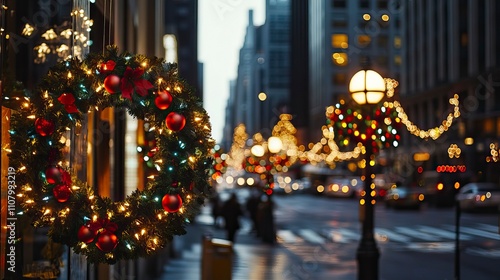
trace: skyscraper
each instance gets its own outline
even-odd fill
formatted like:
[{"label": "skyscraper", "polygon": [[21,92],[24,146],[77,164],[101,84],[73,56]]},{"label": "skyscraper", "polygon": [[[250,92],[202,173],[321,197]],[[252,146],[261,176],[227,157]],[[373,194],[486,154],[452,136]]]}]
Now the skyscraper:
[{"label": "skyscraper", "polygon": [[310,135],[319,139],[321,134],[321,124],[325,123],[325,108],[335,103],[340,99],[348,97],[348,83],[353,74],[361,68],[361,61],[371,60],[371,67],[385,77],[399,78],[401,60],[400,51],[401,46],[400,27],[400,12],[389,5],[389,0],[358,0],[354,1],[340,0],[315,0],[310,2],[309,12],[309,57],[310,63],[309,74],[310,80],[309,111],[310,117],[309,121]]},{"label": "skyscraper", "polygon": [[[500,20],[497,16],[500,12],[500,4],[496,1],[469,1],[465,0],[445,1],[412,1],[408,0],[401,3],[402,16],[406,19],[402,26],[404,31],[402,53],[403,66],[401,76],[401,96],[407,108],[407,113],[420,127],[436,127],[450,110],[449,97],[459,93],[461,105],[461,116],[456,124],[447,132],[446,139],[430,146],[416,141],[405,143],[407,147],[413,147],[412,153],[423,149],[432,150],[431,160],[428,164],[430,168],[449,162],[447,149],[451,143],[456,143],[463,151],[460,160],[465,162],[469,171],[475,172],[491,168],[484,159],[490,154],[489,144],[498,141],[500,134],[500,106],[495,93],[500,87],[500,56],[497,51],[500,44]],[[498,181],[497,172],[483,172],[489,179]]]}]

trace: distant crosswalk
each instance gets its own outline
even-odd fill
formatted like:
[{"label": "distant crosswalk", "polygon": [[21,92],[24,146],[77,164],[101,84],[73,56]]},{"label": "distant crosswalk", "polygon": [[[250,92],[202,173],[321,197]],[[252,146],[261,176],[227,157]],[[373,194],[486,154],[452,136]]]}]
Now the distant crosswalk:
[{"label": "distant crosswalk", "polygon": [[[390,228],[385,228],[377,227],[374,229],[375,237],[378,242],[396,242],[400,243],[423,242],[449,242],[455,240],[455,225],[443,225],[438,227],[434,227],[423,225],[414,225],[410,227],[401,226]],[[277,235],[278,241],[285,244],[290,243],[310,243],[314,244],[337,243],[349,244],[360,240],[360,230],[347,228],[325,228],[320,230],[306,229],[299,229],[295,230],[285,229],[281,229],[277,231]],[[460,236],[460,240],[489,239],[500,241],[500,235],[498,232],[498,227],[486,224],[477,223],[474,227],[460,227]]]}]

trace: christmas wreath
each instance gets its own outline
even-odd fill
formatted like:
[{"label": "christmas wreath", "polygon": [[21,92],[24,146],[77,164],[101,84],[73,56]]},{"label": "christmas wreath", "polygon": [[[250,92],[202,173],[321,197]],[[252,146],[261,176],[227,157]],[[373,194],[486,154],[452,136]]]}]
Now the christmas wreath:
[{"label": "christmas wreath", "polygon": [[[166,64],[162,59],[124,53],[119,54],[116,47],[110,45],[103,54],[90,53],[82,62],[76,59],[63,62],[51,68],[34,92],[26,91],[17,83],[7,86],[2,104],[14,110],[11,117],[9,158],[10,164],[16,171],[16,194],[21,199],[22,214],[31,216],[35,227],[49,227],[49,235],[54,241],[68,245],[77,253],[85,255],[90,263],[114,263],[121,259],[130,259],[152,254],[165,246],[174,235],[184,234],[186,226],[212,191],[208,183],[209,170],[212,165],[210,151],[213,147],[209,118],[198,99],[187,85],[178,77],[176,64]],[[63,151],[68,130],[78,131],[86,112],[103,110],[108,107],[125,108],[131,116],[147,121],[151,126],[150,131],[156,131],[155,140],[156,146],[153,159],[158,170],[157,176],[147,184],[143,190],[136,190],[122,201],[113,201],[109,198],[100,196],[95,189],[72,174],[65,160]]]}]

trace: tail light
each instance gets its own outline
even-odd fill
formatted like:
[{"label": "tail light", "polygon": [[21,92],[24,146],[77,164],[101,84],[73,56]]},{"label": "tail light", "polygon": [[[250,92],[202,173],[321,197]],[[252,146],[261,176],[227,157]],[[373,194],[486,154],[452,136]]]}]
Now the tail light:
[{"label": "tail light", "polygon": [[385,189],[381,189],[380,191],[379,189],[379,195],[380,197],[384,197],[386,195],[387,191]]}]

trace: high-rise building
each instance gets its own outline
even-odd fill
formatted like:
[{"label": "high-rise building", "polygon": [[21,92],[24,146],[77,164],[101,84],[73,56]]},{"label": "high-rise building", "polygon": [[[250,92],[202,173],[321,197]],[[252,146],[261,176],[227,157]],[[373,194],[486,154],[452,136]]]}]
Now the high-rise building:
[{"label": "high-rise building", "polygon": [[256,131],[257,127],[257,114],[255,110],[257,102],[256,93],[259,90],[255,87],[257,83],[255,80],[255,65],[257,28],[253,22],[253,10],[249,10],[249,18],[243,45],[239,53],[239,62],[237,70],[237,77],[234,85],[234,89],[230,91],[234,95],[229,98],[234,102],[228,106],[234,106],[235,109],[231,110],[234,114],[231,118],[234,120],[235,124],[244,123],[250,131]]},{"label": "high-rise building", "polygon": [[348,98],[348,83],[353,74],[361,68],[361,61],[371,60],[371,67],[385,77],[399,78],[401,60],[400,51],[401,46],[400,23],[400,12],[389,5],[389,0],[357,0],[353,1],[341,0],[314,0],[309,2],[309,58],[310,62],[309,75],[310,79],[309,102],[309,134],[316,139],[320,139],[321,131],[321,124],[325,124],[325,111],[326,107],[335,103],[341,98]]},{"label": "high-rise building", "polygon": [[165,34],[170,34],[175,36],[179,71],[180,76],[196,89],[198,95],[203,101],[202,85],[200,84],[198,58],[198,0],[170,0],[164,2],[164,13],[163,17],[165,26]]},{"label": "high-rise building", "polygon": [[257,62],[263,66],[262,72],[258,73],[263,80],[263,91],[267,97],[264,101],[260,101],[262,110],[260,110],[262,120],[258,128],[264,132],[268,132],[269,136],[273,127],[279,119],[279,114],[284,113],[289,111],[290,81],[290,43],[291,17],[290,0],[266,0],[266,20],[263,26],[263,39],[261,45],[263,52],[263,57],[259,57]]},{"label": "high-rise building", "polygon": [[287,112],[289,104],[290,62],[290,0],[266,0],[266,21],[264,25],[256,27],[253,22],[253,11],[249,11],[249,20],[243,45],[240,51],[237,77],[231,95],[229,101],[234,103],[228,105],[238,109],[228,109],[233,115],[226,119],[232,119],[224,125],[232,125],[231,129],[225,129],[224,140],[228,140],[228,137],[232,137],[232,128],[241,123],[245,124],[248,134],[252,135],[260,131],[266,137],[271,136],[271,130],[278,120],[280,113]]},{"label": "high-rise building", "polygon": [[[402,56],[403,66],[401,74],[401,94],[407,113],[420,127],[437,127],[450,110],[449,97],[459,93],[461,105],[461,116],[448,132],[444,140],[430,144],[416,141],[406,142],[404,146],[414,148],[409,152],[430,151],[432,156],[427,164],[429,168],[449,162],[447,149],[451,143],[457,144],[463,151],[460,161],[465,162],[469,171],[476,175],[478,171],[491,168],[491,164],[486,163],[485,159],[490,153],[489,144],[498,141],[500,134],[500,105],[494,92],[500,88],[500,56],[497,51],[500,44],[500,20],[497,16],[500,12],[500,4],[496,1],[469,1],[465,0],[445,1],[414,1],[408,0],[401,3],[401,16],[406,20],[402,23],[403,37]],[[498,175],[493,176],[493,172],[482,172],[490,179],[498,180]]]},{"label": "high-rise building", "polygon": [[290,113],[294,116],[293,121],[297,130],[297,139],[299,144],[306,144],[313,141],[309,137],[308,129],[309,121],[309,31],[309,1],[297,0],[291,0],[290,44],[290,101]]}]

